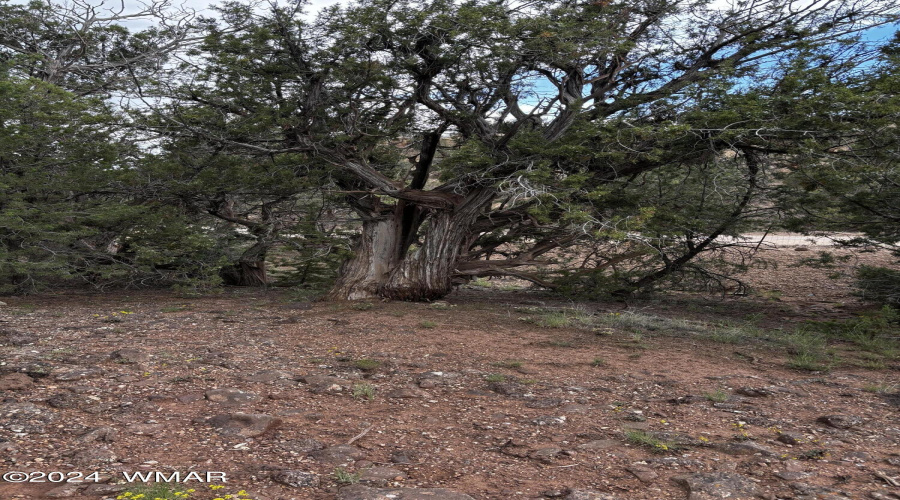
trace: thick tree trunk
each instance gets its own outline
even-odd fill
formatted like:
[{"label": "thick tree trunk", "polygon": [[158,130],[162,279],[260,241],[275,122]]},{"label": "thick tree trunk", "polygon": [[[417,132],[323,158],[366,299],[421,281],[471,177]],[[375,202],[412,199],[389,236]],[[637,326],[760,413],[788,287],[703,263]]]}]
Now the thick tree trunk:
[{"label": "thick tree trunk", "polygon": [[[481,210],[491,199],[493,194],[485,189],[472,193],[454,208],[445,210],[432,210],[423,223],[411,229],[404,222],[404,212],[410,207],[400,204],[394,211],[379,218],[364,222],[355,250],[354,256],[343,265],[338,280],[326,298],[330,300],[352,300],[370,298],[384,298],[415,301],[439,299],[452,290],[452,279],[462,247],[468,242],[472,227]],[[408,230],[422,230],[422,245],[409,247]]]},{"label": "thick tree trunk", "polygon": [[235,286],[247,286],[251,287],[266,286],[268,282],[265,259],[271,244],[260,240],[243,253],[237,262],[225,267],[220,271],[220,275],[226,285]]}]

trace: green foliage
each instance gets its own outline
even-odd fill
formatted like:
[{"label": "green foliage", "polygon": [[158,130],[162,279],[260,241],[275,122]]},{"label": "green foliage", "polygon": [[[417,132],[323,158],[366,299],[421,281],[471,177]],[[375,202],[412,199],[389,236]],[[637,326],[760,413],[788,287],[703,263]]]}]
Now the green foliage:
[{"label": "green foliage", "polygon": [[380,367],[382,363],[380,361],[371,359],[360,359],[353,363],[355,367],[361,370],[367,371],[371,371],[375,370]]},{"label": "green foliage", "polygon": [[722,403],[728,400],[729,396],[728,393],[721,389],[717,389],[716,391],[710,392],[705,394],[706,399],[712,402],[718,403]]},{"label": "green foliage", "polygon": [[359,383],[353,385],[352,390],[352,397],[359,399],[365,399],[369,401],[374,400],[376,392],[376,389],[373,385],[365,383]]},{"label": "green foliage", "polygon": [[628,442],[645,447],[656,453],[664,453],[677,451],[680,448],[673,442],[660,439],[645,431],[639,430],[630,430],[625,432],[625,437]]},{"label": "green foliage", "polygon": [[333,474],[336,482],[339,484],[355,484],[359,482],[361,474],[357,473],[353,473],[342,467],[339,467],[334,470]]},{"label": "green foliage", "polygon": [[891,305],[895,307],[900,306],[900,271],[883,267],[867,266],[860,266],[856,274],[856,285],[860,294],[864,299],[881,304]]}]

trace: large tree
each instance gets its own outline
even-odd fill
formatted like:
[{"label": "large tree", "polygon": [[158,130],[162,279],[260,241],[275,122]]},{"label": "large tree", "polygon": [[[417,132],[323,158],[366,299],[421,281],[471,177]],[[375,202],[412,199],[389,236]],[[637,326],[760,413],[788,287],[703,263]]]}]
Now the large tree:
[{"label": "large tree", "polygon": [[686,228],[682,255],[662,257],[662,267],[648,274],[645,282],[679,269],[738,221],[755,193],[765,150],[730,132],[718,109],[711,119],[701,113],[705,88],[721,93],[769,78],[778,59],[802,50],[835,43],[870,27],[893,20],[897,7],[891,1],[740,1],[721,8],[702,1],[578,2],[415,2],[366,0],[348,7],[324,9],[312,22],[301,14],[302,2],[261,13],[248,5],[226,4],[218,22],[210,22],[204,44],[187,59],[179,77],[142,89],[146,98],[155,97],[162,137],[193,136],[221,154],[258,159],[291,155],[298,176],[309,169],[323,169],[326,188],[341,194],[360,225],[355,247],[329,296],[337,299],[374,297],[418,300],[438,298],[449,292],[454,281],[507,273],[540,282],[544,281],[522,269],[543,265],[564,246],[629,234],[627,224],[640,228],[653,210],[652,201],[632,201],[624,212],[620,194],[647,180],[647,173],[669,169],[668,186],[687,170],[716,179],[715,166],[729,165],[731,183],[719,219]]}]

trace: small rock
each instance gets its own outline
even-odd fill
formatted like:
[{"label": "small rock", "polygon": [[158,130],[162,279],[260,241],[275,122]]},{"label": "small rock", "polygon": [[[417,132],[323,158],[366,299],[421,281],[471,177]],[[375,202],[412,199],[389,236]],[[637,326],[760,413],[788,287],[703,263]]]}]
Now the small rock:
[{"label": "small rock", "polygon": [[431,397],[429,393],[418,387],[413,387],[409,387],[394,389],[386,393],[386,397],[391,398],[399,398],[410,399],[417,398],[426,399]]},{"label": "small rock", "polygon": [[319,486],[320,481],[318,475],[310,472],[288,469],[284,469],[273,472],[271,478],[276,482],[295,488],[302,488],[307,487],[314,488]]},{"label": "small rock", "polygon": [[525,405],[527,408],[538,409],[546,409],[559,407],[563,404],[563,400],[558,398],[542,398],[540,399],[532,399],[526,402]]},{"label": "small rock", "polygon": [[900,499],[900,494],[891,491],[885,490],[878,491],[873,491],[869,492],[869,497],[874,500],[896,500]]},{"label": "small rock", "polygon": [[589,406],[575,403],[571,403],[562,406],[559,410],[565,413],[584,414],[588,412],[590,408]]},{"label": "small rock", "polygon": [[292,374],[281,370],[272,369],[268,370],[264,370],[250,375],[243,376],[242,379],[247,382],[258,383],[267,383],[279,380],[293,378]]},{"label": "small rock", "polygon": [[370,486],[379,487],[384,487],[393,482],[406,480],[408,476],[405,472],[395,468],[383,466],[369,468],[363,471],[360,477],[360,483]]},{"label": "small rock", "polygon": [[72,497],[78,494],[81,484],[69,483],[55,487],[43,494],[48,498],[65,498]]},{"label": "small rock", "polygon": [[336,465],[349,463],[365,458],[365,453],[360,449],[351,445],[336,445],[309,453],[311,457],[318,461]]},{"label": "small rock", "polygon": [[541,416],[531,421],[535,424],[539,426],[554,426],[566,424],[565,423],[567,419],[565,416]]},{"label": "small rock", "polygon": [[674,404],[678,405],[685,404],[691,404],[703,402],[708,401],[708,398],[706,396],[694,395],[687,395],[668,400],[668,402]]},{"label": "small rock", "polygon": [[648,484],[653,482],[658,478],[658,474],[653,470],[647,467],[639,466],[632,466],[626,468],[626,472],[627,471],[639,479],[643,483]]},{"label": "small rock", "polygon": [[567,494],[567,490],[559,489],[549,489],[551,490],[546,490],[540,493],[542,496],[548,498],[559,498],[564,496]]},{"label": "small rock", "polygon": [[255,414],[235,413],[218,415],[209,419],[207,423],[218,429],[222,434],[229,435],[235,435],[247,438],[250,437],[259,437],[280,425],[282,420],[265,414]]},{"label": "small rock", "polygon": [[619,441],[608,439],[601,440],[595,440],[587,442],[577,446],[577,449],[585,451],[594,452],[606,450],[620,445],[621,443]]},{"label": "small rock", "polygon": [[2,344],[19,347],[31,344],[38,340],[36,336],[30,333],[26,332],[10,330],[2,330],[0,333],[0,344]]},{"label": "small rock", "polygon": [[41,362],[35,362],[27,365],[23,370],[23,372],[33,379],[36,379],[48,377],[53,370],[53,366],[47,363]]},{"label": "small rock", "polygon": [[301,381],[309,385],[309,390],[315,394],[337,393],[342,391],[351,385],[350,381],[336,377],[317,375],[310,375],[301,378]]},{"label": "small rock", "polygon": [[156,436],[162,433],[165,429],[165,425],[163,424],[146,423],[144,424],[136,423],[127,425],[125,429],[128,432],[132,434],[139,435]]},{"label": "small rock", "polygon": [[32,379],[27,375],[23,373],[12,373],[6,375],[0,376],[0,391],[18,391],[30,389],[34,385]]},{"label": "small rock", "polygon": [[714,473],[701,473],[674,477],[673,480],[687,489],[689,493],[689,500],[701,500],[726,498],[731,499],[748,499],[755,498],[758,493],[757,485],[749,479],[739,474],[724,472],[716,472]]},{"label": "small rock", "polygon": [[766,388],[740,387],[735,392],[742,395],[750,397],[767,397],[772,395],[775,393],[771,390]]},{"label": "small rock", "polygon": [[191,393],[185,394],[175,397],[177,401],[183,404],[187,404],[197,402],[203,400],[205,396],[201,393]]},{"label": "small rock", "polygon": [[777,454],[775,451],[751,441],[746,441],[744,442],[737,442],[715,443],[712,447],[717,450],[727,454],[740,456],[745,455],[754,455],[759,454],[763,456],[773,456]]},{"label": "small rock", "polygon": [[103,426],[94,429],[84,434],[78,438],[78,441],[83,443],[100,442],[112,442],[116,440],[118,435],[118,431],[111,427]]},{"label": "small rock", "polygon": [[62,409],[72,408],[78,406],[83,400],[72,392],[62,392],[50,396],[46,401],[47,404],[53,408]]},{"label": "small rock", "polygon": [[262,397],[258,394],[234,388],[212,389],[205,393],[206,399],[213,402],[230,405],[240,405],[254,403],[261,401]]},{"label": "small rock", "polygon": [[91,484],[84,490],[83,494],[87,496],[100,496],[115,495],[124,491],[128,488],[128,484]]},{"label": "small rock", "polygon": [[524,386],[518,383],[511,381],[501,381],[499,382],[490,382],[487,387],[491,391],[498,394],[509,396],[519,396],[527,392]]},{"label": "small rock", "polygon": [[811,485],[798,482],[794,482],[789,485],[799,496],[805,500],[807,499],[824,500],[851,500],[851,496],[839,490],[827,487]]},{"label": "small rock", "polygon": [[869,462],[873,460],[873,456],[867,452],[861,451],[852,451],[843,455],[842,460],[846,461],[855,462]]},{"label": "small rock", "polygon": [[533,451],[529,454],[530,458],[535,459],[541,461],[545,463],[552,463],[556,458],[560,456],[563,452],[562,448],[556,447],[543,447]]},{"label": "small rock", "polygon": [[280,446],[283,450],[303,454],[307,454],[314,451],[320,450],[325,448],[325,445],[321,442],[313,438],[304,438],[304,439],[288,441],[281,444]]},{"label": "small rock", "polygon": [[46,409],[30,403],[6,402],[8,403],[0,403],[0,429],[5,429],[11,432],[19,434],[42,434],[46,432],[46,427],[56,419],[56,415],[54,411]]},{"label": "small rock", "polygon": [[616,497],[610,494],[591,490],[570,490],[568,494],[564,498],[564,500],[616,500]]},{"label": "small rock", "polygon": [[60,381],[75,381],[99,376],[103,373],[100,369],[92,368],[84,368],[80,369],[75,369],[56,375],[55,380]]},{"label": "small rock", "polygon": [[781,432],[776,439],[776,440],[782,443],[792,445],[797,445],[803,442],[803,435],[797,433],[785,432]]},{"label": "small rock", "polygon": [[408,451],[404,450],[400,450],[393,452],[390,458],[390,462],[397,464],[409,464],[413,463],[414,459],[413,454]]},{"label": "small rock", "polygon": [[859,425],[863,423],[863,419],[855,416],[843,415],[828,415],[817,418],[817,422],[822,423],[831,427],[839,429],[848,429]]},{"label": "small rock", "polygon": [[146,352],[140,349],[132,348],[124,348],[112,352],[109,357],[111,361],[123,364],[142,364],[149,361],[150,355]]},{"label": "small rock", "polygon": [[337,496],[337,500],[384,500],[388,499],[393,500],[475,500],[471,496],[446,489],[440,488],[406,488],[384,489],[373,488],[358,484],[341,488]]},{"label": "small rock", "polygon": [[811,474],[807,472],[793,471],[789,471],[779,471],[774,473],[775,476],[784,480],[789,481],[796,481],[811,476]]},{"label": "small rock", "polygon": [[114,462],[116,461],[117,457],[110,449],[103,447],[90,447],[76,453],[73,458],[74,462],[85,467],[91,467]]}]

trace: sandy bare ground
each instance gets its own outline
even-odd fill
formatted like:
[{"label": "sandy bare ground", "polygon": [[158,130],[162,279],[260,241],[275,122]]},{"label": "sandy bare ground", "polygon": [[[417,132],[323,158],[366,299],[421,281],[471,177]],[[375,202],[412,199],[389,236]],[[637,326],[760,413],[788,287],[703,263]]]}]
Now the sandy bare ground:
[{"label": "sandy bare ground", "polygon": [[[560,498],[681,499],[689,496],[687,484],[700,477],[735,477],[753,487],[753,494],[732,490],[732,498],[893,498],[900,490],[889,483],[900,475],[898,360],[888,357],[880,370],[845,364],[817,374],[787,367],[791,354],[769,341],[715,342],[696,329],[626,327],[614,320],[619,314],[688,319],[714,323],[752,321],[769,332],[786,332],[807,318],[851,316],[861,305],[846,292],[853,261],[828,269],[794,268],[791,263],[810,254],[789,250],[770,257],[782,263],[756,272],[757,296],[724,299],[679,295],[625,303],[570,304],[536,293],[464,288],[439,305],[406,303],[338,304],[296,302],[287,292],[230,290],[218,296],[184,299],[162,291],[7,298],[0,314],[0,454],[0,471],[103,473],[108,489],[75,487],[67,499],[115,498],[125,486],[115,486],[124,471],[219,471],[227,473],[228,485],[263,500],[358,498],[339,479],[378,488],[443,488],[479,499]],[[0,499],[38,499],[59,485],[0,482]],[[228,428],[227,419],[238,413],[271,416],[259,429]],[[553,312],[575,312],[587,322],[552,327]],[[315,486],[284,485],[289,470],[315,479]],[[888,255],[861,257],[890,263]],[[571,490],[594,492],[578,498]],[[656,439],[641,445],[638,436]]]}]

